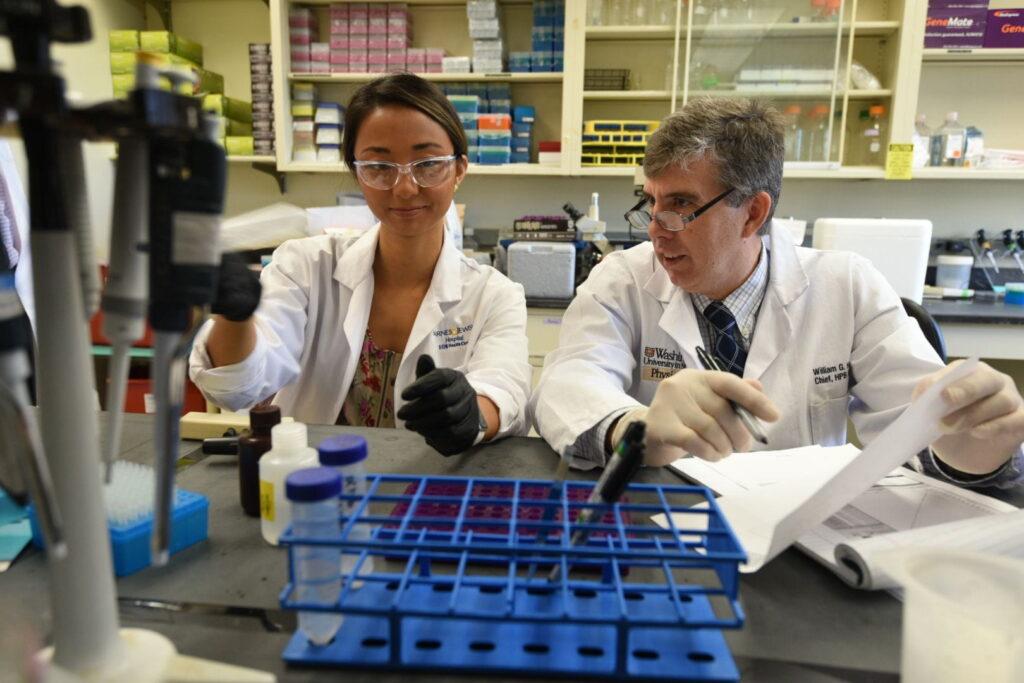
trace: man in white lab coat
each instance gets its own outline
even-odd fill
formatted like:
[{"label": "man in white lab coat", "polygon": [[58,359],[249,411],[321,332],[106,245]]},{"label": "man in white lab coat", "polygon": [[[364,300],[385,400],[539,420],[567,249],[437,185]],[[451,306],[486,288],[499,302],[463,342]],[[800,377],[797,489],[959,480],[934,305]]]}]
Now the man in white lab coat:
[{"label": "man in white lab coat", "polygon": [[[705,99],[694,101],[666,119],[647,144],[643,201],[627,215],[633,224],[647,229],[652,241],[608,256],[582,285],[564,317],[559,348],[547,357],[541,380],[531,399],[532,416],[540,434],[559,452],[567,452],[578,467],[600,466],[632,420],[647,422],[647,464],[661,467],[687,452],[711,460],[753,447],[751,435],[726,401],[731,398],[762,420],[771,449],[844,443],[848,414],[867,443],[946,369],[887,281],[864,259],[851,253],[818,251],[794,246],[784,230],[772,227],[771,218],[782,187],[783,129],[778,112],[749,100]],[[1003,485],[1020,479],[1024,416],[1021,397],[1010,379],[985,364],[944,391],[948,412],[941,422],[944,433],[921,458],[923,467],[961,484]],[[694,350],[703,345],[727,371],[705,372]]]}]

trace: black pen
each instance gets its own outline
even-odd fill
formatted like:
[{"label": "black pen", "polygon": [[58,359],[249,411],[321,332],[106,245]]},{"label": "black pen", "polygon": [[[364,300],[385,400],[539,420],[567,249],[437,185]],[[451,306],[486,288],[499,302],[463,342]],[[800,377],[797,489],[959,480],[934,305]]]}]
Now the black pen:
[{"label": "black pen", "polygon": [[[613,455],[587,501],[588,504],[597,503],[611,504],[617,502],[643,463],[644,448],[645,422],[635,421],[628,426],[622,439],[617,446]],[[576,520],[577,526],[591,524],[596,516],[603,513],[602,508],[588,507],[581,510]],[[570,544],[576,546],[584,544],[591,531],[580,527],[572,536]],[[557,563],[552,569],[548,577],[549,582],[555,582],[560,575],[561,565]]]},{"label": "black pen", "polygon": [[[730,405],[741,421],[754,439],[762,444],[767,445],[767,440],[758,420],[745,408],[731,399],[727,399]],[[707,353],[703,347],[697,345],[696,350],[698,358],[706,370],[719,371],[724,371],[713,356]]]}]

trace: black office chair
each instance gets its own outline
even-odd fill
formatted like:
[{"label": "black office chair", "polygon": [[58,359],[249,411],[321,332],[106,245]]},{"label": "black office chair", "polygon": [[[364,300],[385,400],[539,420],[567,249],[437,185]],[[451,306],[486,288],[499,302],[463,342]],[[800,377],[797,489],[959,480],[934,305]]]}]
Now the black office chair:
[{"label": "black office chair", "polygon": [[947,362],[946,348],[944,338],[940,328],[936,321],[921,305],[910,299],[900,297],[906,313],[917,321],[925,337],[935,350],[943,362]]}]

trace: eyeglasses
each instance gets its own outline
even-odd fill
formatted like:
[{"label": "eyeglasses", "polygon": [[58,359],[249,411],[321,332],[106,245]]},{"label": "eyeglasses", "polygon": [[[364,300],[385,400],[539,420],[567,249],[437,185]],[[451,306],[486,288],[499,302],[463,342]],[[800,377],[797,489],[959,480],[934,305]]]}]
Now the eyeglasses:
[{"label": "eyeglasses", "polygon": [[665,230],[676,232],[684,230],[689,224],[733,192],[736,188],[730,188],[688,215],[668,210],[660,211],[652,216],[650,211],[651,199],[647,196],[624,214],[624,218],[633,229],[646,230],[653,220],[657,220],[658,224]]},{"label": "eyeglasses", "polygon": [[384,190],[390,190],[397,185],[401,174],[409,174],[413,180],[418,186],[426,188],[434,187],[442,183],[449,177],[453,162],[457,157],[453,155],[431,157],[404,164],[386,161],[353,161],[357,176],[367,185],[375,189]]}]

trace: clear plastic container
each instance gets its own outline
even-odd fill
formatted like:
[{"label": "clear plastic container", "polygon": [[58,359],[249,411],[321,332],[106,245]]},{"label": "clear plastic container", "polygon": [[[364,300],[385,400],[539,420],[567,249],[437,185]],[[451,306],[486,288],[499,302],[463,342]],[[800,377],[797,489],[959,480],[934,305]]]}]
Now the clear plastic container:
[{"label": "clear plastic container", "polygon": [[802,111],[800,105],[790,105],[784,110],[785,126],[785,136],[784,143],[785,154],[784,159],[787,161],[800,161],[804,160],[804,130],[802,125],[801,116]]},{"label": "clear plastic container", "polygon": [[977,168],[980,164],[984,150],[984,136],[981,130],[974,126],[967,126],[965,131],[964,150],[964,167]]},{"label": "clear plastic container", "polygon": [[[368,453],[368,446],[364,437],[352,434],[342,434],[325,439],[318,446],[319,460],[322,465],[335,469],[342,478],[342,492],[351,495],[361,495],[367,492],[367,483],[365,463]],[[365,523],[354,525],[348,534],[349,540],[358,541],[371,539],[371,526]],[[346,576],[355,570],[359,553],[342,553],[340,560],[342,574]],[[357,509],[357,502],[353,501],[340,500],[338,509],[344,525]],[[357,572],[361,575],[372,573],[374,569],[372,556],[368,555]]]},{"label": "clear plastic container", "polygon": [[259,461],[260,530],[263,537],[269,544],[276,545],[280,536],[291,521],[290,508],[285,495],[285,482],[289,474],[299,469],[315,467],[319,464],[316,450],[308,446],[306,425],[298,422],[276,424],[271,431],[272,447]]},{"label": "clear plastic container", "polygon": [[831,119],[828,105],[819,105],[812,108],[808,115],[805,127],[805,159],[809,161],[827,161],[831,150]]},{"label": "clear plastic container", "polygon": [[[340,533],[337,502],[337,497],[341,490],[341,477],[333,468],[315,467],[292,472],[286,479],[287,498],[291,501],[292,531],[298,537],[322,539],[337,538]],[[342,584],[339,572],[339,551],[338,547],[309,545],[291,545],[294,588],[294,596],[297,601],[328,606],[336,604],[340,594]],[[322,646],[331,642],[342,622],[343,616],[337,613],[313,611],[300,611],[298,615],[299,629],[313,645]]]},{"label": "clear plastic container", "polygon": [[862,133],[862,141],[861,164],[883,166],[885,162],[886,129],[884,117],[885,113],[885,107],[880,105],[870,106],[868,122]]},{"label": "clear plastic container", "polygon": [[965,289],[969,287],[971,271],[974,261],[973,256],[961,255],[950,255],[944,254],[938,256],[936,262],[936,285],[940,287],[959,289]]},{"label": "clear plastic container", "polygon": [[938,150],[939,154],[939,165],[957,167],[963,166],[963,152],[966,129],[959,121],[957,112],[949,112],[943,125],[936,133],[940,141]]}]

